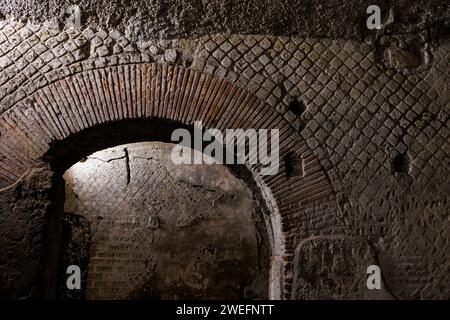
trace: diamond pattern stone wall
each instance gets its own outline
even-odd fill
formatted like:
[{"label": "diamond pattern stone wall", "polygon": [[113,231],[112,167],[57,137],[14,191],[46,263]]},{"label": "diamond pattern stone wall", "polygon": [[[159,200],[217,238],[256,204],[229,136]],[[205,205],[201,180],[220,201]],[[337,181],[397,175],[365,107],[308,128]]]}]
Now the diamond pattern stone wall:
[{"label": "diamond pattern stone wall", "polygon": [[[277,207],[282,211],[287,251],[285,295],[290,296],[295,246],[303,239],[322,233],[365,236],[377,248],[393,296],[403,298],[448,297],[448,276],[439,266],[448,262],[448,228],[445,222],[448,218],[449,172],[449,96],[448,84],[450,52],[448,42],[431,48],[431,62],[424,68],[396,71],[378,61],[374,48],[368,44],[350,41],[324,39],[220,34],[190,39],[158,40],[133,43],[117,32],[88,28],[80,31],[52,29],[43,25],[32,25],[6,20],[0,24],[0,109],[4,115],[26,101],[27,97],[45,87],[58,82],[64,88],[66,78],[93,70],[103,73],[105,67],[152,63],[178,66],[225,80],[256,97],[289,125],[285,137],[294,134],[305,144],[296,146],[296,152],[302,155],[301,163],[305,169],[320,167],[332,187],[332,193],[301,181],[303,189],[318,195],[317,200],[310,196],[305,199],[300,188],[295,190],[297,180],[276,178],[270,181],[277,200]],[[12,150],[26,147],[4,142],[2,146],[3,160],[1,173],[6,185],[18,179],[27,166]],[[24,136],[24,132],[14,132],[14,119],[5,120],[2,124],[0,140],[8,135]],[[392,162],[398,157],[407,158],[407,172],[396,172]],[[44,148],[34,151],[38,156]]]}]

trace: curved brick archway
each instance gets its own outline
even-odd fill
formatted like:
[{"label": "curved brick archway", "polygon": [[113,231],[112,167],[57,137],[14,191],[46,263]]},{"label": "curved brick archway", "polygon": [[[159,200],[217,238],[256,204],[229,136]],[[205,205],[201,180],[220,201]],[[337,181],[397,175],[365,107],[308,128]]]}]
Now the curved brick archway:
[{"label": "curved brick archway", "polygon": [[[295,247],[304,235],[312,232],[333,234],[341,231],[335,207],[334,193],[325,173],[304,140],[282,116],[252,95],[230,83],[199,72],[169,65],[149,64],[129,64],[84,72],[53,83],[35,92],[3,113],[0,118],[0,152],[3,156],[0,160],[0,189],[15,183],[40,159],[44,156],[55,142],[64,140],[80,132],[104,124],[111,124],[130,119],[163,119],[189,126],[195,121],[202,121],[205,128],[232,129],[242,128],[267,129],[280,129],[280,159],[286,159],[276,176],[262,176],[258,174],[258,166],[249,168],[271,211],[274,232],[278,235],[274,240],[273,263],[272,267],[274,276],[271,283],[277,283],[277,272],[283,275],[280,287],[273,284],[272,298],[291,296],[292,268]],[[286,174],[286,167],[300,166],[301,170],[292,174]]]}]

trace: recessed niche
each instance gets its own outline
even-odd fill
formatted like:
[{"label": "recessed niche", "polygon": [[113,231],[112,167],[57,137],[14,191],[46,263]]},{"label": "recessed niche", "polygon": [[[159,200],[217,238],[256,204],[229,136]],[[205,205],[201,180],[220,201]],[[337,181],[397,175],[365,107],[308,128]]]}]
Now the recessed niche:
[{"label": "recessed niche", "polygon": [[395,156],[393,160],[392,161],[392,169],[394,173],[408,173],[409,171],[410,164],[410,160],[407,154],[400,154],[396,156]]},{"label": "recessed niche", "polygon": [[292,153],[289,153],[284,159],[285,172],[287,177],[289,178],[296,177],[302,177],[304,172],[304,170],[303,159],[297,155]]},{"label": "recessed niche", "polygon": [[302,101],[297,98],[293,98],[289,104],[289,110],[293,112],[295,115],[300,116],[306,111],[306,108]]}]

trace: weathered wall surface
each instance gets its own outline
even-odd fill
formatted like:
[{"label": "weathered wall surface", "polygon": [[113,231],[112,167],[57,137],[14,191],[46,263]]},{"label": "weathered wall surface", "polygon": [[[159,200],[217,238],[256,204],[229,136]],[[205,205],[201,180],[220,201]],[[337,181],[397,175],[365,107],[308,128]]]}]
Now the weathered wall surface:
[{"label": "weathered wall surface", "polygon": [[[153,143],[139,143],[112,148],[95,153],[84,162],[77,163],[66,172],[66,200],[65,211],[81,215],[89,222],[92,234],[90,256],[87,279],[87,299],[94,299],[247,299],[268,297],[270,245],[267,236],[258,232],[265,228],[261,210],[254,202],[250,190],[222,166],[194,165],[174,166],[170,160],[171,144]],[[263,224],[262,228],[256,225]]]},{"label": "weathered wall surface", "polygon": [[313,237],[300,242],[296,252],[296,257],[294,273],[294,281],[291,299],[392,299],[393,297],[388,286],[383,282],[380,290],[367,290],[366,281],[366,276],[367,266],[374,265],[378,265],[377,256],[370,244],[362,237],[352,237],[331,236],[327,237]]},{"label": "weathered wall surface", "polygon": [[57,179],[47,165],[43,164],[29,172],[21,181],[0,193],[0,223],[1,227],[0,238],[0,253],[1,257],[0,264],[0,299],[19,299],[54,298],[55,277],[49,277],[50,274],[56,274],[58,254],[57,249],[54,245],[59,243],[60,225],[57,218],[60,211],[54,206],[62,204],[56,201],[63,191],[62,179]]},{"label": "weathered wall surface", "polygon": [[321,37],[347,39],[363,39],[368,33],[365,27],[366,9],[369,5],[379,5],[386,16],[390,10],[396,14],[398,18],[408,23],[420,24],[424,27],[440,28],[448,16],[450,8],[446,0],[378,0],[374,1],[362,0],[339,1],[333,0],[281,0],[277,1],[267,0],[137,0],[126,1],[120,0],[85,0],[77,1],[63,0],[59,1],[45,0],[1,0],[0,5],[0,13],[7,17],[11,16],[36,22],[50,20],[57,24],[64,24],[69,16],[68,8],[75,3],[81,8],[83,25],[94,23],[106,29],[114,28],[126,34],[129,39],[171,38],[188,37],[219,33],[293,35],[304,37]]},{"label": "weathered wall surface", "polygon": [[[59,251],[58,267],[57,286],[57,291],[56,298],[63,300],[85,300],[87,291],[87,282],[88,266],[90,255],[90,250],[92,238],[90,225],[88,220],[83,216],[65,212],[62,217],[61,236]],[[67,281],[68,275],[67,270],[68,266],[79,266],[81,274],[81,288],[78,290],[72,290],[67,287]]]},{"label": "weathered wall surface", "polygon": [[[449,297],[449,275],[445,267],[449,260],[449,153],[449,96],[448,81],[450,44],[440,32],[446,27],[443,23],[432,29],[433,22],[405,24],[394,20],[391,31],[383,31],[371,37],[375,40],[371,44],[341,39],[319,39],[315,37],[224,34],[208,34],[214,29],[191,27],[204,36],[167,40],[156,40],[161,35],[184,36],[192,34],[180,23],[180,33],[173,33],[171,27],[162,23],[154,29],[138,27],[156,34],[135,42],[136,34],[129,30],[127,36],[121,32],[84,25],[82,30],[74,31],[4,20],[0,25],[0,108],[3,116],[0,139],[18,141],[24,134],[13,130],[15,125],[26,123],[24,118],[8,118],[7,111],[25,101],[29,95],[48,85],[72,75],[82,75],[91,70],[102,72],[109,66],[140,64],[150,62],[182,66],[224,79],[250,92],[286,119],[292,128],[304,139],[325,172],[333,188],[334,196],[305,209],[298,200],[301,194],[294,194],[284,203],[276,203],[288,212],[283,222],[284,236],[292,245],[292,256],[286,257],[284,298],[320,298],[335,288],[326,283],[306,279],[317,279],[324,272],[333,274],[335,260],[324,260],[331,266],[310,270],[318,274],[303,273],[300,266],[317,265],[316,256],[323,253],[345,253],[349,260],[371,261],[372,254],[380,264],[388,294],[398,299]],[[13,144],[4,143],[1,148],[0,171],[3,187],[19,179],[16,168],[25,166],[15,156]],[[301,179],[301,173],[310,166],[309,160],[294,157],[285,159],[286,180]],[[349,250],[354,240],[345,241],[340,238],[315,238],[328,234],[340,235],[346,238],[362,237],[370,245],[360,253]],[[330,23],[332,30],[324,30],[319,23],[307,23],[320,35],[334,36],[334,29],[351,36],[342,25]],[[344,277],[335,282],[343,291],[363,285],[361,281]],[[349,264],[349,274],[360,274],[363,265]],[[448,17],[448,9],[442,7],[432,20]],[[46,99],[68,101],[49,93],[39,94]],[[225,30],[245,33],[255,31],[249,26],[247,30],[230,28]],[[77,92],[71,92],[68,99],[78,100]],[[336,297],[351,297],[350,292],[341,292]],[[412,7],[426,9],[428,4],[418,5]],[[284,187],[284,193],[289,196],[290,187]],[[9,195],[3,192],[2,197],[9,200]],[[15,13],[8,7],[4,13]],[[116,23],[118,29],[127,30]],[[108,19],[99,14],[100,20]]]}]

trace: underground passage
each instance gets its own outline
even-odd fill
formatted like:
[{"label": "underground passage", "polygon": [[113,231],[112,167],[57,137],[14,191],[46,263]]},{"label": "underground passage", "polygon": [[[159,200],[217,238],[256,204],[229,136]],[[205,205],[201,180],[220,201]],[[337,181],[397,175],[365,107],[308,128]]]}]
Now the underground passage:
[{"label": "underground passage", "polygon": [[[84,268],[85,280],[85,298],[90,299],[263,299],[268,297],[269,242],[262,209],[253,197],[250,189],[223,166],[174,166],[170,160],[171,144],[149,143],[123,145],[97,152],[72,166],[64,175],[65,185],[65,201],[63,223],[63,248],[61,254],[62,266],[72,263],[75,256]],[[60,286],[62,294],[71,295],[64,282]]]},{"label": "underground passage", "polygon": [[334,1],[176,0],[120,1],[114,0],[61,2],[0,0],[0,300],[385,300],[450,300],[449,197],[450,193],[449,66],[450,5],[445,1]]}]

